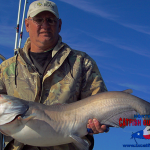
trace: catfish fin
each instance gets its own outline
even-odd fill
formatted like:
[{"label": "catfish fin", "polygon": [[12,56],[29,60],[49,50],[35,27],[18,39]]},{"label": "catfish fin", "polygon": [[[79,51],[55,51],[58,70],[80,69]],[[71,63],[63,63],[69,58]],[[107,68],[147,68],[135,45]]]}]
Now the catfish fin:
[{"label": "catfish fin", "polygon": [[22,122],[26,122],[25,123],[29,121],[29,120],[34,118],[35,116],[36,118],[36,114],[34,113],[28,116],[23,116],[25,117],[18,116],[18,118],[17,119]]},{"label": "catfish fin", "polygon": [[[0,125],[3,125],[12,121],[17,117],[15,116],[21,115],[19,114],[23,114],[29,109],[29,105],[25,103],[21,102],[23,101],[18,101],[21,99],[17,99],[17,98],[5,95],[0,95],[1,100],[0,103],[0,108],[1,112],[0,119]],[[8,99],[9,98],[11,99]]]},{"label": "catfish fin", "polygon": [[129,94],[133,93],[132,89],[128,89],[123,91],[121,91],[126,93]]},{"label": "catfish fin", "polygon": [[[132,109],[129,110],[123,111],[117,114],[111,116],[105,120],[102,121],[101,124],[109,125],[115,127],[119,127],[123,128],[126,126],[123,126],[122,122],[123,124],[123,118],[133,119],[134,120],[135,119],[134,116],[135,115],[139,114],[134,110]],[[119,119],[121,118],[122,120]],[[120,120],[121,122],[118,121]],[[120,125],[118,124],[121,123]]]},{"label": "catfish fin", "polygon": [[86,140],[82,139],[81,138],[81,137],[74,135],[70,135],[70,137],[75,141],[73,142],[76,146],[77,147],[81,150],[89,150],[89,146],[90,146],[88,142]]}]

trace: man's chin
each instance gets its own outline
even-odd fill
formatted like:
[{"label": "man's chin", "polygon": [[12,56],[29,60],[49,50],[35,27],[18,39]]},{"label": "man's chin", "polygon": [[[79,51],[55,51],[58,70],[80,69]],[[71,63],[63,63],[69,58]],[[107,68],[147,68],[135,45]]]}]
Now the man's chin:
[{"label": "man's chin", "polygon": [[46,38],[45,38],[39,41],[41,43],[44,45],[53,45],[55,43],[53,39],[48,37]]},{"label": "man's chin", "polygon": [[48,42],[52,41],[52,37],[48,36],[45,36],[41,37],[40,41],[43,42]]},{"label": "man's chin", "polygon": [[50,36],[47,36],[43,35],[45,36],[40,36],[39,40],[38,38],[38,42],[39,42],[45,45],[55,45],[58,40],[57,40],[54,38]]}]

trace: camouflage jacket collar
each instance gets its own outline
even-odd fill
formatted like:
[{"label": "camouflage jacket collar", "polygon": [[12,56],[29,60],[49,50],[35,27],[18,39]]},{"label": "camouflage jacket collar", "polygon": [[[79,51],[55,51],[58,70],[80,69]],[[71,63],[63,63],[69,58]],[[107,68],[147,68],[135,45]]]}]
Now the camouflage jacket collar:
[{"label": "camouflage jacket collar", "polygon": [[[47,74],[44,78],[51,75],[51,74],[61,66],[68,56],[71,50],[71,48],[66,44],[62,42],[62,39],[60,35],[59,38],[57,45],[54,48],[52,52],[52,60],[49,65],[48,65],[46,70]],[[35,69],[35,67],[31,60],[30,59],[28,52],[31,46],[30,38],[28,38],[24,46],[24,48],[19,50],[19,55],[20,55],[22,59],[22,63],[24,63],[29,69],[31,65],[33,69],[34,67]]]},{"label": "camouflage jacket collar", "polygon": [[[54,48],[52,52],[52,59],[62,48],[63,50],[61,53],[63,54],[61,59],[63,59],[63,56],[65,60],[66,56],[65,58],[66,53],[68,56],[71,50],[71,48],[66,44],[62,42],[62,39],[60,35],[59,38],[59,39],[57,44]],[[21,49],[19,49],[19,56],[20,54],[23,59],[25,63],[26,61],[26,63],[31,65],[32,67],[33,65],[31,61],[28,53],[31,46],[30,36],[26,41],[26,42],[23,48]]]}]

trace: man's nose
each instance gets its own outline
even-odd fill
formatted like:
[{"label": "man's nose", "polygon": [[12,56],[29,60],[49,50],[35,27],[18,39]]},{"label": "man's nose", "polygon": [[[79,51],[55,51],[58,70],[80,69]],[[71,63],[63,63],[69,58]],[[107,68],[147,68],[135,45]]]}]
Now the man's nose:
[{"label": "man's nose", "polygon": [[50,27],[50,26],[47,20],[45,18],[41,26],[44,28],[47,27],[45,28],[49,27]]}]

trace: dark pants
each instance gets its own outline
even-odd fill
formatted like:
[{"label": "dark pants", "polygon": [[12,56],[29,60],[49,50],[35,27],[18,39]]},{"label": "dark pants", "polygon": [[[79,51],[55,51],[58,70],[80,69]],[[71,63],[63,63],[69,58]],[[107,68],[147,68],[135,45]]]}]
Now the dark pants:
[{"label": "dark pants", "polygon": [[2,149],[3,147],[3,136],[0,132],[0,150],[4,150]]}]

